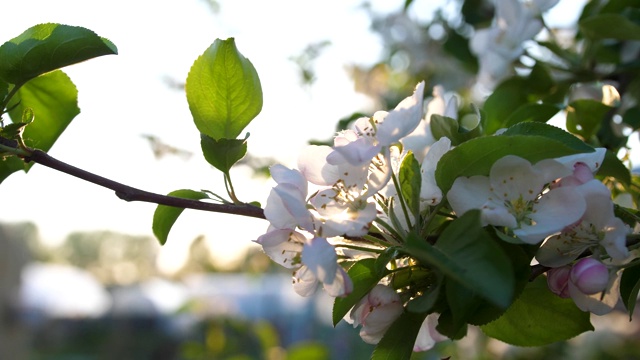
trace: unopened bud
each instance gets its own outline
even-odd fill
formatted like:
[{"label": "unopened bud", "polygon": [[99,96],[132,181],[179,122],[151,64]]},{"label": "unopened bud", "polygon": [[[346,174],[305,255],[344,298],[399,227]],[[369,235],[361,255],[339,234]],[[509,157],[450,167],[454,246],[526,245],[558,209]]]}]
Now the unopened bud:
[{"label": "unopened bud", "polygon": [[555,294],[563,298],[567,298],[570,296],[568,290],[569,275],[571,270],[571,266],[561,266],[563,267],[554,268],[550,269],[547,273],[547,281],[549,289]]},{"label": "unopened bud", "polygon": [[609,273],[607,268],[604,264],[597,260],[592,258],[584,258],[580,260],[572,267],[570,275],[571,282],[583,293],[589,295],[598,293],[605,290],[609,279]]}]

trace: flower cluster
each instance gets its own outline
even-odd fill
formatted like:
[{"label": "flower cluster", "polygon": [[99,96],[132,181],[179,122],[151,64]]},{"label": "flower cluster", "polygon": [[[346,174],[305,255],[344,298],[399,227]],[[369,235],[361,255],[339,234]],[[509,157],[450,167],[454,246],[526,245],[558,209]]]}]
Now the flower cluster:
[{"label": "flower cluster", "polygon": [[493,25],[489,28],[477,30],[470,42],[471,50],[478,56],[480,68],[478,82],[488,88],[492,88],[500,81],[509,74],[512,63],[521,56],[524,50],[523,43],[534,38],[543,28],[543,24],[539,17],[543,13],[557,4],[559,0],[533,0],[525,2],[510,0],[497,0],[496,5],[496,17]]},{"label": "flower cluster", "polygon": [[[270,224],[268,231],[256,240],[271,259],[285,267],[295,269],[293,283],[295,292],[304,296],[312,295],[320,282],[329,294],[336,297],[345,296],[351,292],[353,284],[337,260],[345,261],[377,256],[388,244],[399,242],[388,235],[389,225],[384,221],[399,201],[399,193],[391,180],[395,176],[404,157],[410,154],[421,161],[422,184],[419,197],[425,208],[440,202],[442,194],[435,182],[434,174],[437,161],[451,146],[447,138],[436,142],[431,135],[428,118],[433,113],[443,114],[447,112],[454,116],[455,97],[445,102],[441,88],[436,89],[425,119],[423,111],[424,83],[419,83],[412,96],[405,99],[392,112],[380,111],[356,121],[353,128],[336,134],[333,146],[309,146],[300,155],[297,169],[289,169],[281,165],[271,166],[271,174],[277,184],[271,191],[265,209],[265,215]],[[346,320],[357,326],[362,325],[361,336],[366,342],[377,343],[391,324],[404,311],[403,302],[399,294],[383,280],[355,305]],[[424,321],[425,327],[416,343],[416,349],[425,350],[444,337],[436,335],[434,317]],[[388,239],[369,236],[374,228],[374,220],[386,225],[387,229],[382,228]],[[315,186],[315,191],[309,194],[308,186]],[[411,226],[409,220],[404,222],[404,227]]]},{"label": "flower cluster", "polygon": [[[536,260],[541,264],[551,268],[548,279],[550,289],[560,296],[573,298],[580,309],[600,315],[610,312],[618,301],[616,267],[613,262],[608,268],[599,259],[604,258],[620,263],[628,259],[629,252],[626,246],[626,235],[631,231],[614,213],[614,206],[610,190],[593,176],[604,160],[605,150],[601,148],[591,153],[544,160],[533,165],[525,159],[511,155],[503,157],[494,163],[489,176],[463,177],[456,179],[447,197],[453,210],[460,215],[471,209],[481,209],[483,225],[502,227],[509,233],[526,243],[535,245],[545,241],[536,254]],[[570,264],[584,254],[591,254],[590,258],[583,258],[572,266]]]},{"label": "flower cluster", "polygon": [[[360,335],[365,342],[375,344],[381,341],[393,323],[409,310],[409,303],[417,299],[430,304],[410,310],[421,314],[422,325],[417,333],[414,351],[426,350],[457,332],[441,325],[440,317],[445,311],[450,319],[452,294],[440,294],[440,288],[456,288],[466,275],[450,275],[459,268],[413,252],[416,248],[446,251],[438,248],[438,239],[449,226],[454,227],[457,219],[472,211],[479,213],[479,231],[490,227],[498,240],[526,246],[538,245],[537,262],[550,268],[548,279],[550,289],[562,297],[572,297],[580,309],[598,314],[609,311],[616,300],[617,265],[630,258],[625,239],[629,229],[614,213],[610,190],[594,176],[604,160],[605,149],[533,161],[508,153],[489,164],[487,174],[468,176],[456,176],[444,195],[436,175],[439,168],[452,165],[440,164],[442,158],[455,148],[448,137],[442,135],[436,140],[431,130],[433,114],[457,123],[458,104],[455,96],[445,97],[441,88],[435,87],[432,100],[423,105],[424,83],[419,83],[413,94],[389,112],[381,111],[355,121],[351,129],[341,131],[335,136],[333,146],[309,146],[300,155],[296,170],[277,164],[270,169],[276,183],[267,200],[265,215],[270,224],[267,232],[256,240],[270,258],[282,266],[293,269],[293,287],[299,295],[308,296],[314,293],[320,283],[331,296],[349,298],[350,311],[344,313],[344,319],[355,327],[361,326]],[[362,259],[375,259],[377,280],[367,284],[354,284],[347,271]],[[483,293],[484,298],[504,307],[500,300]],[[507,284],[504,289],[513,289],[513,284]],[[359,294],[357,298],[349,297],[352,292]]]}]

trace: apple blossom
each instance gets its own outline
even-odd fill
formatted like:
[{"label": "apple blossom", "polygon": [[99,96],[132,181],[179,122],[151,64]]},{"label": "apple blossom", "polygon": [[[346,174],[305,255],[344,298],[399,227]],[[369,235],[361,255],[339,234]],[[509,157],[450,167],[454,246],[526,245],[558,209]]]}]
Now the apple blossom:
[{"label": "apple blossom", "polygon": [[447,337],[439,333],[436,329],[438,322],[439,314],[435,313],[429,313],[423,322],[418,333],[414,346],[413,351],[418,352],[430,350],[436,343],[447,340]]},{"label": "apple blossom", "polygon": [[586,205],[584,198],[572,187],[562,187],[546,191],[546,185],[556,179],[569,174],[569,172],[563,165],[552,159],[543,160],[533,165],[524,159],[510,154],[494,162],[489,176],[460,177],[456,179],[447,195],[451,207],[459,216],[472,209],[480,209],[483,225],[505,226],[523,241],[532,244],[538,243],[548,236],[560,231],[567,226],[576,222],[583,215]]},{"label": "apple blossom", "polygon": [[280,265],[287,268],[296,268],[300,266],[302,252],[306,239],[302,234],[292,229],[272,229],[254,241],[261,245],[265,254],[275,262]]},{"label": "apple blossom", "polygon": [[609,189],[599,181],[594,179],[578,186],[574,187],[585,200],[586,207],[583,215],[578,222],[567,227],[559,234],[549,237],[537,252],[536,259],[545,266],[556,267],[570,263],[587,250],[591,250],[596,253],[600,253],[599,248],[602,247],[614,260],[624,260],[630,255],[626,245],[626,236],[630,229],[618,218],[614,216],[613,205]]},{"label": "apple blossom", "polygon": [[378,284],[352,308],[349,317],[345,319],[355,327],[362,325],[360,332],[361,339],[370,344],[377,344],[382,338],[387,330],[391,325],[402,313],[404,309],[399,295],[393,288],[380,284]]},{"label": "apple blossom", "polygon": [[451,149],[451,141],[446,137],[442,137],[430,147],[421,165],[421,171],[422,181],[420,191],[421,211],[428,206],[439,204],[442,198],[442,191],[437,185],[435,177],[435,173],[437,165],[440,159],[445,153]]},{"label": "apple blossom", "polygon": [[432,134],[430,125],[432,115],[436,114],[452,118],[457,120],[458,105],[457,96],[453,95],[445,95],[444,89],[440,85],[436,85],[433,90],[433,98],[428,102],[426,114],[415,129],[408,135],[402,138],[400,141],[406,151],[412,151],[418,162],[422,162],[428,150],[436,141]]},{"label": "apple blossom", "polygon": [[620,297],[619,290],[619,285],[620,277],[618,272],[609,270],[606,265],[593,258],[584,258],[576,262],[573,266],[567,265],[550,269],[547,273],[547,280],[550,290],[560,297],[566,298],[570,297],[581,310],[590,312],[596,315],[603,315],[611,311],[617,303]]},{"label": "apple blossom", "polygon": [[478,57],[480,67],[478,81],[486,87],[491,88],[509,74],[511,65],[524,51],[523,42],[531,39],[542,30],[543,24],[538,18],[541,13],[556,5],[559,0],[547,0],[531,1],[531,6],[518,0],[496,0],[496,15],[493,25],[489,28],[477,30],[470,41],[470,48]]}]

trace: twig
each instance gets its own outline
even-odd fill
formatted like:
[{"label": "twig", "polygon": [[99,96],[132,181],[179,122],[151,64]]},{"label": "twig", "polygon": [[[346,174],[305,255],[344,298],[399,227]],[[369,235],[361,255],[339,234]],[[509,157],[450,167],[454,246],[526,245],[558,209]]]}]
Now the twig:
[{"label": "twig", "polygon": [[181,208],[186,208],[206,211],[232,214],[264,219],[265,217],[263,210],[259,207],[247,204],[240,205],[226,204],[218,204],[158,194],[138,189],[103,177],[73,166],[56,159],[41,150],[35,149],[30,149],[30,155],[22,157],[25,162],[34,162],[95,184],[115,191],[116,195],[121,199],[129,202],[134,201],[148,202],[153,203]]}]

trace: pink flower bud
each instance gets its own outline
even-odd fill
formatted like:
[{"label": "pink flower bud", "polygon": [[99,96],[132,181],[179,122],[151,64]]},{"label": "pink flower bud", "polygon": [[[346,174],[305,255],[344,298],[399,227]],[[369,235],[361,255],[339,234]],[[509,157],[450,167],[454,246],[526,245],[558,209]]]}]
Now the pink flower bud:
[{"label": "pink flower bud", "polygon": [[570,296],[568,290],[569,275],[571,270],[571,266],[561,266],[563,267],[554,268],[550,269],[547,273],[547,281],[549,289],[555,294],[563,298],[567,298]]},{"label": "pink flower bud", "polygon": [[576,263],[572,268],[570,274],[570,281],[583,293],[589,295],[598,293],[604,291],[607,286],[609,278],[609,273],[607,268],[604,264],[597,260],[592,258],[583,258]]}]

